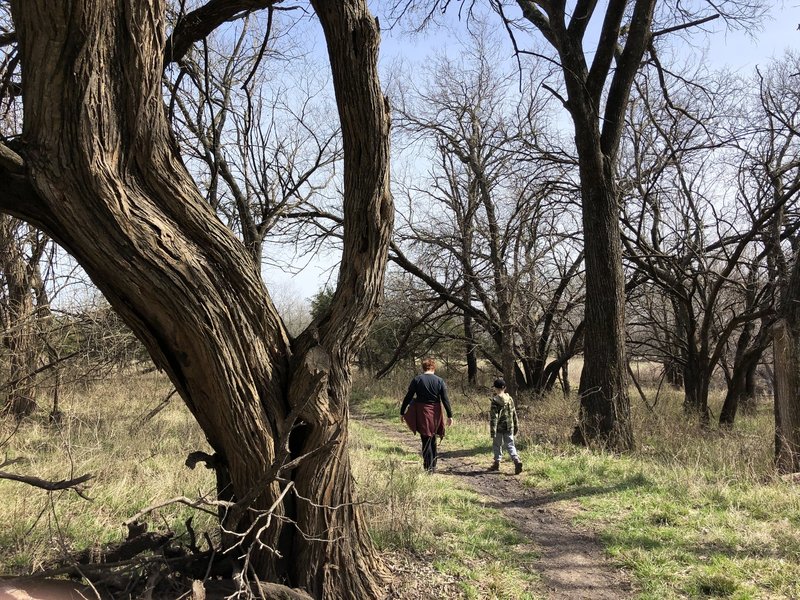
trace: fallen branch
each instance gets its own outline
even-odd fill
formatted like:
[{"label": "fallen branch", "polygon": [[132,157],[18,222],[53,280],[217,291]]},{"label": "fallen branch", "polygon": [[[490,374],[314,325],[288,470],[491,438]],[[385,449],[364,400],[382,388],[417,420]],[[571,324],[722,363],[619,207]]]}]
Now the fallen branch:
[{"label": "fallen branch", "polygon": [[86,474],[80,477],[72,479],[56,481],[49,481],[37,477],[21,475],[0,471],[0,479],[6,479],[23,483],[49,491],[55,491],[68,489],[72,489],[80,496],[85,499],[90,500],[78,486],[92,479],[94,476],[90,474]]},{"label": "fallen branch", "polygon": [[74,555],[69,559],[70,563],[82,566],[88,565],[109,563],[113,564],[124,563],[136,557],[143,552],[160,550],[164,546],[173,538],[172,534],[148,533],[143,533],[135,537],[116,544],[112,544],[102,548],[94,547],[85,549]]},{"label": "fallen branch", "polygon": [[165,408],[169,403],[171,397],[177,393],[177,389],[173,388],[171,392],[154,408],[150,411],[138,422],[133,425],[130,429],[131,433],[138,430]]},{"label": "fallen branch", "polygon": [[161,508],[175,504],[182,504],[202,511],[213,516],[217,517],[217,512],[206,508],[210,506],[217,507],[221,506],[229,509],[233,504],[229,502],[221,501],[212,501],[202,498],[192,499],[184,496],[180,496],[146,507],[122,523],[127,527],[137,523],[141,518],[150,513]]}]

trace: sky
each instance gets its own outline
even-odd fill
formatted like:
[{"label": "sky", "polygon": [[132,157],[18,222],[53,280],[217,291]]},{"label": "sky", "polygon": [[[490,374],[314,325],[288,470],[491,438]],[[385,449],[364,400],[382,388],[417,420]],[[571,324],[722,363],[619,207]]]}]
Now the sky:
[{"label": "sky", "polygon": [[[800,0],[778,0],[770,10],[760,30],[740,31],[726,31],[719,20],[708,26],[709,34],[692,36],[693,46],[685,44],[685,52],[699,57],[704,54],[711,67],[720,69],[725,68],[742,75],[749,75],[756,66],[767,64],[771,58],[780,56],[788,48],[800,49]],[[397,28],[389,30],[383,25],[381,51],[381,72],[385,82],[394,62],[401,60],[424,64],[428,58],[445,49],[457,47],[458,23],[456,16],[448,17],[449,29],[438,29],[412,36]],[[329,252],[310,262],[300,273],[289,273],[284,270],[265,267],[263,273],[269,288],[279,290],[277,295],[302,301],[310,298],[325,285],[335,285],[337,256],[335,252]]]},{"label": "sky", "polygon": [[719,31],[709,38],[708,49],[709,59],[714,66],[721,67],[726,66],[736,71],[751,72],[756,66],[765,64],[771,58],[781,56],[786,48],[800,49],[800,2],[793,1],[789,2],[775,2],[776,6],[769,11],[769,18],[764,22],[762,30],[750,32],[740,31],[729,32]]}]

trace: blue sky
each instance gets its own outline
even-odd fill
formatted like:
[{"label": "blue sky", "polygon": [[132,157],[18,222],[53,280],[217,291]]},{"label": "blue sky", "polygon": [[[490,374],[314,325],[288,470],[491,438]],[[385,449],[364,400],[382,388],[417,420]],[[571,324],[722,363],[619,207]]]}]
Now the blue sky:
[{"label": "blue sky", "polygon": [[[704,54],[711,67],[719,69],[727,68],[742,75],[749,75],[757,65],[766,65],[771,58],[780,56],[788,48],[800,49],[800,0],[775,1],[760,30],[740,31],[726,31],[721,22],[717,21],[709,25],[710,35],[704,36],[700,31],[692,37],[692,45],[685,44],[683,53],[700,58]],[[427,59],[444,49],[457,47],[459,23],[455,13],[446,17],[449,27],[411,36],[399,29],[388,30],[387,18],[382,16],[381,72],[385,80],[395,61],[402,60],[423,64]],[[310,298],[326,283],[335,284],[336,273],[334,266],[337,259],[336,254],[330,254],[313,261],[299,273],[293,275],[277,269],[265,269],[264,274],[270,288],[278,288],[278,294],[302,300]],[[324,52],[324,44],[318,43],[317,49]]]},{"label": "blue sky", "polygon": [[788,48],[800,49],[800,32],[797,27],[800,22],[800,2],[775,2],[776,6],[769,13],[769,17],[763,24],[762,30],[750,32],[738,31],[731,32],[719,31],[708,39],[708,56],[713,65],[719,67],[724,66],[747,73],[757,66],[765,64],[770,58],[779,56]]}]

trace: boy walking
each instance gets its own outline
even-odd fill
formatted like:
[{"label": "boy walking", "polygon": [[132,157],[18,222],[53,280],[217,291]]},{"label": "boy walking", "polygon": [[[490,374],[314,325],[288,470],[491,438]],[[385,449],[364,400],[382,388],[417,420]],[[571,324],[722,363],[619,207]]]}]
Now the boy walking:
[{"label": "boy walking", "polygon": [[523,466],[515,446],[514,437],[518,432],[518,420],[513,398],[505,392],[506,384],[503,378],[497,378],[493,384],[494,394],[491,401],[490,416],[490,433],[493,439],[494,462],[488,470],[493,471],[499,471],[503,445],[507,448],[508,453],[515,464],[515,474],[521,474]]}]

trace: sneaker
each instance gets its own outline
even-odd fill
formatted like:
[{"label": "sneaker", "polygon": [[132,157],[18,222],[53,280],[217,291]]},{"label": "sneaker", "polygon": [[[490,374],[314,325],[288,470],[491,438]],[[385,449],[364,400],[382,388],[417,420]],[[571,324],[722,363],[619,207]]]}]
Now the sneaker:
[{"label": "sneaker", "polygon": [[500,462],[498,461],[494,461],[490,467],[489,466],[488,471],[499,471],[500,466]]},{"label": "sneaker", "polygon": [[518,460],[519,461],[515,461],[515,474],[517,475],[521,473],[523,469],[523,464],[522,462]]}]

